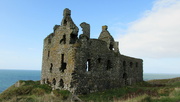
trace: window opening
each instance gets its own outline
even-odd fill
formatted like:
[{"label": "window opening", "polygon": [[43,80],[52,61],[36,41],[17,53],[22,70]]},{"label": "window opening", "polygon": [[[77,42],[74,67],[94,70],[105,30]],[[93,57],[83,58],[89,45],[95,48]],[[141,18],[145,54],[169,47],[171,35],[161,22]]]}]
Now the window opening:
[{"label": "window opening", "polygon": [[132,68],[133,67],[133,63],[131,61],[130,63],[130,67]]},{"label": "window opening", "polygon": [[124,72],[123,77],[125,85],[128,85],[127,76],[126,72],[125,74]]},{"label": "window opening", "polygon": [[62,63],[61,68],[61,70],[63,73],[66,68],[67,64],[66,63]]},{"label": "window opening", "polygon": [[61,54],[61,62],[64,62],[64,54]]},{"label": "window opening", "polygon": [[126,61],[123,61],[123,69],[125,73],[126,70]]},{"label": "window opening", "polygon": [[86,63],[86,71],[91,71],[91,63],[89,58]]},{"label": "window opening", "polygon": [[110,50],[114,50],[114,48],[112,44],[110,44],[109,48]]},{"label": "window opening", "polygon": [[50,84],[49,79],[47,77],[46,83],[49,84]]},{"label": "window opening", "polygon": [[75,43],[77,39],[77,35],[73,34],[71,34],[70,37],[70,44],[74,44]]},{"label": "window opening", "polygon": [[67,24],[67,21],[65,19],[63,25],[64,26],[68,25]]},{"label": "window opening", "polygon": [[59,81],[59,87],[64,88],[64,83],[62,79]]},{"label": "window opening", "polygon": [[65,70],[67,65],[64,61],[64,54],[62,54],[61,57],[61,64],[60,71],[64,72],[64,70]]},{"label": "window opening", "polygon": [[50,51],[48,51],[48,59],[50,55]]},{"label": "window opening", "polygon": [[53,85],[56,85],[56,81],[54,77],[53,80]]},{"label": "window opening", "polygon": [[108,60],[107,63],[107,68],[106,69],[108,70],[112,68],[112,65],[110,60]]},{"label": "window opening", "polygon": [[101,58],[98,58],[98,63],[101,63]]},{"label": "window opening", "polygon": [[53,65],[51,62],[50,67],[50,73],[52,73],[52,69]]},{"label": "window opening", "polygon": [[66,44],[66,35],[64,34],[62,39],[60,40],[60,44],[63,44],[61,43]]}]

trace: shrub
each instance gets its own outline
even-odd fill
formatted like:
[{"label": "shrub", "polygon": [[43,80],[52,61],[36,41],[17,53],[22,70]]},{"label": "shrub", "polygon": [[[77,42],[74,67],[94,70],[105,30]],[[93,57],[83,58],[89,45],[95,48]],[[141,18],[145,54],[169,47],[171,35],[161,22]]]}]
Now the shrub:
[{"label": "shrub", "polygon": [[59,97],[64,100],[68,98],[70,96],[70,92],[67,90],[62,90],[56,89],[58,90],[53,90],[53,94],[58,97]]},{"label": "shrub", "polygon": [[173,92],[169,94],[171,95],[169,96],[176,97],[180,97],[180,88],[175,88]]},{"label": "shrub", "polygon": [[25,97],[19,97],[11,100],[10,102],[15,102],[13,101],[18,102],[36,102],[36,100],[32,97],[27,97],[29,96]]},{"label": "shrub", "polygon": [[45,90],[46,93],[50,93],[52,90],[52,89],[49,85],[45,84],[40,85],[36,86],[36,88],[40,88]]},{"label": "shrub", "polygon": [[15,89],[15,94],[18,95],[28,95],[31,91],[33,88],[32,86],[21,86],[23,87],[19,87]]},{"label": "shrub", "polygon": [[168,96],[171,91],[173,91],[173,88],[161,88],[163,89],[159,89],[158,92],[161,96]]},{"label": "shrub", "polygon": [[38,88],[36,88],[32,90],[31,93],[33,95],[42,96],[46,93],[44,89]]}]

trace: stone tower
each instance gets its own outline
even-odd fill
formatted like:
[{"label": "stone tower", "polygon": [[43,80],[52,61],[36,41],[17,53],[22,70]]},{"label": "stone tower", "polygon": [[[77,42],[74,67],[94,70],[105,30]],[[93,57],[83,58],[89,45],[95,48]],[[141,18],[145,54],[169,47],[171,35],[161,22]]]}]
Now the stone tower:
[{"label": "stone tower", "polygon": [[47,84],[51,85],[53,89],[57,89],[68,90],[76,94],[84,94],[88,93],[102,90],[106,89],[115,88],[127,85],[130,85],[134,83],[143,81],[143,68],[142,59],[133,58],[120,54],[118,46],[118,42],[114,41],[114,39],[109,32],[107,26],[102,26],[102,31],[98,39],[90,39],[90,25],[84,22],[79,25],[82,27],[83,34],[78,37],[78,27],[74,23],[71,17],[71,11],[66,8],[63,13],[63,17],[61,25],[54,25],[54,32],[47,36],[44,40],[43,54],[42,71],[41,80],[41,84]]}]

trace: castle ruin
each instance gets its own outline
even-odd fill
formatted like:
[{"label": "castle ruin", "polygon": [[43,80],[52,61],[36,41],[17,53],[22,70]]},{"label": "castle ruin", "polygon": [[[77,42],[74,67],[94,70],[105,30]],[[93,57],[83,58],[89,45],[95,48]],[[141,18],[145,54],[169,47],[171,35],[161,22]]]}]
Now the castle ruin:
[{"label": "castle ruin", "polygon": [[51,85],[53,89],[57,89],[68,90],[75,94],[85,94],[93,92],[100,91],[107,89],[120,87],[133,84],[139,82],[143,81],[143,61],[144,60],[130,57],[120,54],[118,47],[118,42],[114,41],[114,39],[108,31],[108,26],[102,26],[102,31],[100,34],[98,39],[90,39],[90,25],[84,22],[79,25],[82,27],[83,34],[78,37],[78,33],[79,29],[74,23],[71,17],[71,11],[66,8],[63,13],[63,17],[61,25],[54,25],[54,32],[47,36],[44,40],[43,54],[42,71],[41,80],[41,84],[47,84]]}]

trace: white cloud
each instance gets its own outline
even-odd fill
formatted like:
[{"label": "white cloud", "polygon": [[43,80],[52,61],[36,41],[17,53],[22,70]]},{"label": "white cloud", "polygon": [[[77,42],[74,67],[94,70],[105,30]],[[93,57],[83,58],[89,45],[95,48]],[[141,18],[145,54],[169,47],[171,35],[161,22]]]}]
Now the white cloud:
[{"label": "white cloud", "polygon": [[153,6],[151,10],[145,12],[145,14],[139,19],[134,22],[130,23],[126,34],[118,39],[120,43],[120,50],[122,54],[139,57],[154,58],[165,58],[176,57],[180,57],[180,0],[158,0],[156,1],[155,1]]}]

